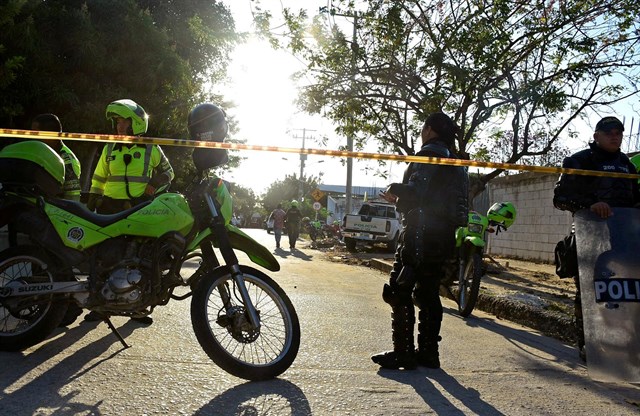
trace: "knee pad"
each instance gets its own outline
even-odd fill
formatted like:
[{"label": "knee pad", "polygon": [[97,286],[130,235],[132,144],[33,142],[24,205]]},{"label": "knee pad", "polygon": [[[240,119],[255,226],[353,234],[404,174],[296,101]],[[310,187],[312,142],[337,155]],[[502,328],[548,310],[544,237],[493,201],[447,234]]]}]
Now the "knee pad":
[{"label": "knee pad", "polygon": [[388,284],[384,284],[383,289],[382,297],[384,302],[392,306],[396,306],[400,305],[400,299],[398,295],[394,289]]}]

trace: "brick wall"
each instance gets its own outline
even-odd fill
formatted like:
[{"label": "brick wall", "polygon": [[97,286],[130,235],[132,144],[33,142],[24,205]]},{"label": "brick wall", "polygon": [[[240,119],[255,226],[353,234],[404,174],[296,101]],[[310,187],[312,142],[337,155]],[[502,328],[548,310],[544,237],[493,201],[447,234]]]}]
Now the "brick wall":
[{"label": "brick wall", "polygon": [[524,173],[497,178],[488,183],[487,191],[490,203],[508,201],[515,205],[517,212],[516,221],[506,232],[502,232],[498,235],[490,234],[489,239],[487,253],[491,255],[496,255],[528,260],[547,262],[553,262],[555,244],[570,232],[572,220],[571,213],[555,209],[552,202],[554,186],[558,179],[558,175],[550,174]]}]

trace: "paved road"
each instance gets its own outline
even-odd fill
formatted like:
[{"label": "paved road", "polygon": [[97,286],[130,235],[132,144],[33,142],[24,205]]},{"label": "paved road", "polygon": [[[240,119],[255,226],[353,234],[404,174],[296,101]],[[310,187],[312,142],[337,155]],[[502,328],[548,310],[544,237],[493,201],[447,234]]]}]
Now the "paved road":
[{"label": "paved road", "polygon": [[[0,415],[156,415],[160,414],[183,415],[426,415],[587,415],[591,414],[634,415],[639,414],[640,388],[629,385],[600,384],[590,380],[585,367],[578,362],[575,348],[480,312],[474,318],[464,321],[452,313],[455,304],[447,302],[441,347],[442,369],[405,372],[381,371],[369,359],[370,354],[390,348],[390,309],[380,300],[380,289],[387,276],[374,270],[322,261],[314,250],[306,249],[292,253],[287,250],[275,252],[282,264],[282,271],[273,275],[290,296],[299,314],[302,330],[301,350],[292,367],[277,380],[252,383],[230,376],[213,364],[197,344],[189,319],[189,301],[174,302],[155,311],[155,324],[147,328],[118,317],[114,321],[133,348],[124,350],[104,324],[82,322],[57,332],[50,340],[20,353],[0,353]],[[276,246],[272,236],[261,230],[249,232],[270,247]]]}]

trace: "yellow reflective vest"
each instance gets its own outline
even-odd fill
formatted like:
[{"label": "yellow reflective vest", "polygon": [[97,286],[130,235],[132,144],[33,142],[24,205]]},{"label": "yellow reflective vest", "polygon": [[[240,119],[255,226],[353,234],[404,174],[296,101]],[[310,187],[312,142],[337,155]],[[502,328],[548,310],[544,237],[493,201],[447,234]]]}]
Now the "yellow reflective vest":
[{"label": "yellow reflective vest", "polygon": [[135,198],[142,196],[149,181],[157,175],[166,174],[170,181],[174,179],[174,172],[168,160],[158,145],[137,145],[129,146],[122,144],[108,144],[104,147],[93,174],[90,192],[119,200]]},{"label": "yellow reflective vest", "polygon": [[80,201],[81,188],[80,184],[81,168],[80,162],[73,152],[63,143],[62,143],[58,153],[64,162],[65,168],[65,181],[63,185],[63,193],[62,198],[65,199]]}]

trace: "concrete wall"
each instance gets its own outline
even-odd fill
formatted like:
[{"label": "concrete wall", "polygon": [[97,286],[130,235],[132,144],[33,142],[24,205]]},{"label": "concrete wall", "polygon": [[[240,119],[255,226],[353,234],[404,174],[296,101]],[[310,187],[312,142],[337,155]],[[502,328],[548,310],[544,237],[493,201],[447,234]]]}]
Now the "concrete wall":
[{"label": "concrete wall", "polygon": [[558,179],[558,175],[551,174],[523,173],[494,179],[488,185],[487,191],[491,203],[508,201],[513,203],[517,210],[516,221],[508,230],[497,235],[490,233],[487,254],[496,255],[528,260],[547,262],[553,262],[555,244],[570,232],[572,220],[571,213],[555,209],[552,202],[554,186]]}]

